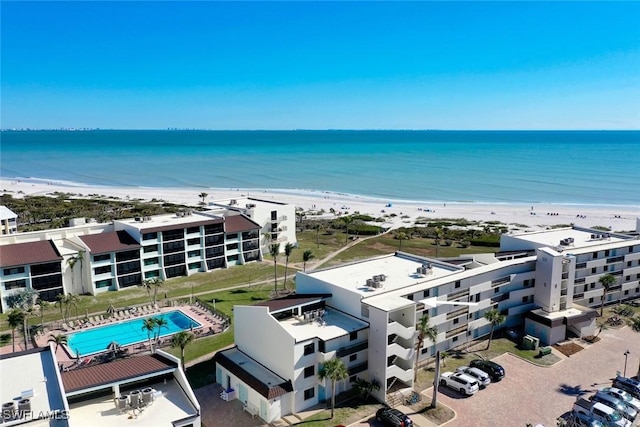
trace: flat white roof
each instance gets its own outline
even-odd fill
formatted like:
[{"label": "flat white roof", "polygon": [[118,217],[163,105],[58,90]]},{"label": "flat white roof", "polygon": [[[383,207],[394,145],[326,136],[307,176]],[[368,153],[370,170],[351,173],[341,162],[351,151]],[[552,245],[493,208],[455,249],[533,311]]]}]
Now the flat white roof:
[{"label": "flat white roof", "polygon": [[[363,299],[376,296],[424,282],[448,276],[463,271],[463,268],[433,260],[401,254],[392,254],[359,262],[308,273],[310,276],[334,285],[360,294]],[[375,275],[385,275],[384,281],[380,282],[381,287],[377,288],[368,286],[365,280],[371,278]],[[427,264],[432,267],[426,274],[418,274],[417,269]]]},{"label": "flat white roof", "polygon": [[367,298],[365,302],[369,305],[373,306],[385,311],[391,311],[413,305],[415,304],[414,301],[400,296],[392,295],[378,295],[378,296]]},{"label": "flat white roof", "polygon": [[188,226],[189,224],[203,221],[219,219],[218,217],[211,215],[203,215],[193,211],[191,215],[179,216],[175,214],[169,214],[146,217],[139,217],[138,222],[134,218],[130,218],[114,221],[115,223],[119,223],[134,227],[140,230],[157,227],[162,227],[176,225],[181,225]]},{"label": "flat white roof", "polygon": [[271,206],[276,205],[285,206],[289,204],[273,200],[260,199],[259,197],[248,197],[244,195],[239,196],[241,197],[219,199],[213,200],[209,202],[209,205],[229,207],[237,209],[238,208],[247,209],[247,205],[253,205],[260,206],[258,205]]},{"label": "flat white roof", "polygon": [[241,351],[236,347],[223,351],[225,356],[235,364],[240,367],[263,384],[269,386],[276,386],[287,382],[286,380],[253,359]]},{"label": "flat white roof", "polygon": [[347,335],[352,332],[365,328],[368,324],[355,318],[342,313],[338,311],[326,308],[323,316],[324,322],[313,320],[305,322],[303,317],[295,317],[285,319],[279,322],[282,328],[294,338],[296,342],[302,342],[316,337],[325,341]]},{"label": "flat white roof", "polygon": [[[546,230],[537,232],[517,234],[511,235],[511,237],[535,243],[540,247],[560,248],[565,252],[577,249],[588,248],[592,246],[599,246],[603,244],[627,241],[632,239],[631,237],[625,238],[607,232],[572,228],[560,228],[562,229]],[[570,244],[561,244],[561,240],[574,239]]]},{"label": "flat white roof", "polygon": [[[4,404],[11,401],[15,402],[17,410],[18,401],[23,398],[23,394],[30,399],[32,415],[36,416],[40,414],[51,414],[55,411],[64,411],[66,402],[58,374],[58,367],[49,348],[39,351],[31,351],[8,356],[3,356],[0,360],[0,373],[2,383],[0,389],[0,402]],[[41,421],[34,421],[28,426],[35,426],[40,425]],[[49,425],[49,419],[44,425]]]},{"label": "flat white roof", "polygon": [[[70,405],[70,426],[75,427],[96,426],[105,427],[140,426],[171,426],[173,421],[179,420],[197,414],[196,410],[175,379],[165,383],[161,382],[148,386],[163,394],[158,397],[140,413],[136,411],[137,417],[130,417],[131,411],[122,413],[116,408],[114,399],[106,396],[80,402]],[[128,391],[121,394],[128,394]]]}]

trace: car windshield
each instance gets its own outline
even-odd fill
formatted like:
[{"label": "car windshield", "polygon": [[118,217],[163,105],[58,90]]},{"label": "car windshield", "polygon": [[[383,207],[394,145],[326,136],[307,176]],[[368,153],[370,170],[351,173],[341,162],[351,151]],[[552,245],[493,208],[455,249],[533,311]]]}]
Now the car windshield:
[{"label": "car windshield", "polygon": [[613,421],[620,421],[622,417],[617,411],[615,411],[611,413],[610,418]]}]

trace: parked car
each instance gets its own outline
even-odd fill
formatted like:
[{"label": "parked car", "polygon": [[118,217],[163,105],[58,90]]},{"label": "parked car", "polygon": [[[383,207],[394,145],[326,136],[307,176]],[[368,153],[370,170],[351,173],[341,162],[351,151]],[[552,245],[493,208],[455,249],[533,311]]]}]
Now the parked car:
[{"label": "parked car", "polygon": [[446,372],[441,375],[440,380],[440,384],[448,386],[453,389],[460,391],[463,395],[472,395],[476,393],[479,389],[479,385],[476,379],[464,373],[460,372]]},{"label": "parked car", "polygon": [[379,409],[376,413],[376,419],[380,422],[387,426],[394,427],[413,427],[413,422],[408,416],[397,409],[387,407]]},{"label": "parked car", "polygon": [[470,367],[477,368],[487,373],[490,377],[492,382],[500,381],[505,375],[505,371],[503,367],[496,363],[491,361],[480,359],[475,359],[470,362]]},{"label": "parked car", "polygon": [[580,397],[574,404],[573,411],[575,413],[581,413],[587,416],[598,420],[610,427],[631,427],[631,422],[627,420],[618,412],[610,407],[598,402],[589,401]]},{"label": "parked car", "polygon": [[621,389],[625,391],[635,398],[640,400],[640,381],[629,378],[618,376],[613,382],[613,387]]},{"label": "parked car", "polygon": [[637,411],[629,406],[625,403],[619,399],[606,393],[598,391],[591,399],[594,402],[599,402],[604,404],[616,410],[628,420],[633,421],[637,415]]},{"label": "parked car", "polygon": [[485,372],[479,369],[466,366],[462,366],[458,368],[457,367],[456,372],[462,372],[468,375],[474,377],[478,381],[480,388],[485,388],[491,381],[489,375]]},{"label": "parked car", "polygon": [[590,415],[583,412],[572,412],[569,421],[569,426],[584,427],[606,427],[601,421],[595,419]]},{"label": "parked car", "polygon": [[633,408],[637,411],[640,411],[640,400],[635,398],[625,391],[614,387],[608,387],[606,388],[602,388],[600,391],[611,395],[623,401],[629,406]]}]

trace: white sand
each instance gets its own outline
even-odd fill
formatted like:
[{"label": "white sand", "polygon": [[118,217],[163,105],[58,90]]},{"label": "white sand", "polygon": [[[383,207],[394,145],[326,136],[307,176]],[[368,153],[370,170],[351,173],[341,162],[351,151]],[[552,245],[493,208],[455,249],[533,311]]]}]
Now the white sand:
[{"label": "white sand", "polygon": [[[162,200],[196,207],[201,200],[198,196],[202,191],[208,193],[207,202],[220,199],[236,198],[246,196],[292,204],[305,210],[325,210],[329,218],[334,216],[328,212],[333,208],[337,213],[350,214],[357,212],[377,217],[387,214],[396,214],[396,218],[390,218],[388,224],[394,227],[409,226],[419,217],[425,217],[430,219],[443,218],[463,218],[474,221],[498,221],[508,225],[519,224],[528,226],[529,231],[559,224],[573,224],[586,227],[600,226],[609,227],[614,231],[630,231],[636,229],[636,220],[640,215],[640,206],[604,206],[549,204],[523,205],[513,204],[463,203],[425,203],[385,200],[342,194],[308,190],[241,189],[201,188],[151,188],[92,186],[63,182],[50,182],[38,180],[12,180],[0,178],[0,187],[3,193],[10,194],[14,197],[22,197],[26,195],[45,195],[57,192],[73,193],[85,196],[97,194],[125,199]],[[390,201],[391,207],[386,206]]]}]

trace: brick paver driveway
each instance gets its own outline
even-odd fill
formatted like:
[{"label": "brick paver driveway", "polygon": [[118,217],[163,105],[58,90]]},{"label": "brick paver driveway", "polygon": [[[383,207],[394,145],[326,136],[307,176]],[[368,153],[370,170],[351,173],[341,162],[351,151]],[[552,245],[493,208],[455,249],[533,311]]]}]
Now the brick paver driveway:
[{"label": "brick paver driveway", "polygon": [[[576,397],[582,395],[588,396],[599,388],[609,386],[617,371],[623,371],[625,359],[623,354],[627,348],[630,352],[627,362],[627,376],[634,376],[638,368],[640,349],[640,335],[627,327],[620,330],[605,330],[600,335],[601,340],[568,358],[550,367],[539,367],[509,354],[502,355],[493,360],[505,367],[506,376],[501,382],[492,384],[472,397],[464,397],[444,387],[438,401],[450,407],[457,413],[457,417],[445,425],[462,427],[511,426],[525,426],[527,422],[535,425],[539,423],[548,427],[556,426],[555,419],[571,410]],[[424,392],[430,399],[432,388]]]}]

